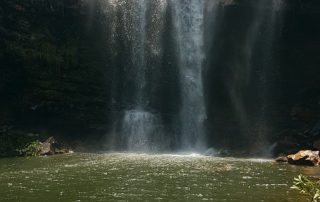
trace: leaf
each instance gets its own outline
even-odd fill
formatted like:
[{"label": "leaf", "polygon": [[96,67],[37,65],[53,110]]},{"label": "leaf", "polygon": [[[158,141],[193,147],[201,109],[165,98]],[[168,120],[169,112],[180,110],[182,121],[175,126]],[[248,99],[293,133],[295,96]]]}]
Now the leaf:
[{"label": "leaf", "polygon": [[294,184],[291,188],[299,191],[304,194],[309,195],[310,199],[310,201],[314,202],[318,202],[316,201],[320,200],[320,181],[314,182],[310,180],[306,177],[302,175],[298,175],[300,176],[294,178]]}]

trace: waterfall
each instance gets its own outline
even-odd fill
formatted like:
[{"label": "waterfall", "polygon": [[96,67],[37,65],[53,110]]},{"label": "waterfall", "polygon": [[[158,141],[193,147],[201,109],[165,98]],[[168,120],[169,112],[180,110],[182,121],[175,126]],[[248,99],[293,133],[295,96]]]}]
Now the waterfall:
[{"label": "waterfall", "polygon": [[148,101],[145,97],[146,79],[146,63],[145,56],[146,34],[146,22],[147,0],[139,0],[141,1],[136,1],[133,7],[132,26],[132,48],[131,52],[132,66],[135,70],[133,75],[134,83],[136,86],[134,94],[133,105],[134,109],[130,109],[125,111],[122,123],[122,134],[126,136],[127,146],[126,148],[130,151],[150,151],[151,143],[152,145],[151,136],[155,129],[155,125],[158,120],[152,113],[145,111],[146,106]]},{"label": "waterfall", "polygon": [[179,57],[180,80],[182,95],[182,104],[180,116],[182,149],[187,150],[191,149],[194,150],[202,150],[206,149],[205,140],[205,135],[204,122],[206,118],[206,112],[204,100],[202,77],[202,69],[203,61],[205,56],[204,51],[204,0],[178,0],[174,2],[175,18],[174,22],[176,27],[178,45]]},{"label": "waterfall", "polygon": [[158,120],[151,113],[143,111],[137,110],[130,110],[132,111],[127,111],[125,112],[123,121],[122,125],[122,129],[123,133],[125,133],[127,137],[127,149],[130,151],[150,151],[151,143],[151,139],[150,134],[152,134],[153,133],[155,128],[154,125]]},{"label": "waterfall", "polygon": [[[109,136],[108,147],[117,150],[148,151],[178,150],[203,152],[209,147],[214,147],[219,144],[234,145],[240,141],[244,144],[250,138],[255,145],[258,141],[265,143],[269,127],[265,120],[269,110],[270,84],[269,80],[272,76],[272,54],[274,42],[273,38],[276,31],[277,13],[281,6],[282,0],[261,0],[246,2],[234,0],[105,0],[107,5],[105,9],[107,24],[110,33],[110,57],[108,61],[112,61],[112,83],[111,108],[113,125]],[[253,139],[252,133],[256,134]]]},{"label": "waterfall", "polygon": [[[116,121],[114,125],[108,147],[114,150],[119,149],[133,151],[154,151],[165,150],[168,144],[164,137],[162,122],[160,116],[155,112],[149,112],[150,106],[149,83],[147,73],[154,67],[147,63],[153,57],[153,63],[161,57],[161,49],[159,43],[160,39],[159,30],[162,30],[161,23],[161,19],[166,5],[163,0],[156,0],[152,1],[144,0],[131,1],[117,0],[109,0],[109,6],[113,7],[114,14],[109,14],[112,18],[113,23],[118,20],[123,27],[118,28],[119,33],[115,32],[117,25],[113,24],[113,37],[112,42],[117,40],[114,38],[121,36],[121,41],[126,43],[126,49],[121,51],[128,51],[129,58],[120,58],[125,61],[122,74],[126,77],[125,84],[126,88],[121,96],[125,96],[125,108],[122,113],[114,118]],[[150,31],[146,25],[151,22],[160,25],[159,27],[153,27]],[[156,10],[150,15],[152,9]]]},{"label": "waterfall", "polygon": [[[162,48],[159,44],[160,34],[164,31],[164,27],[153,27],[150,31],[146,28],[149,21],[154,24],[164,18],[165,12],[172,12],[173,19],[172,22],[175,32],[175,40],[177,52],[176,58],[179,72],[181,99],[181,108],[178,117],[179,132],[176,145],[180,145],[181,150],[189,150],[204,151],[206,147],[204,123],[206,116],[203,87],[202,74],[203,61],[205,57],[204,48],[204,19],[205,1],[201,0],[181,0],[175,1],[155,0],[151,1],[143,0],[128,2],[121,0],[109,0],[111,7],[119,7],[122,17],[120,21],[124,26],[123,30],[130,46],[130,60],[125,74],[130,74],[128,77],[131,83],[132,92],[127,93],[131,98],[129,108],[124,111],[122,117],[118,131],[119,135],[113,129],[112,142],[113,145],[116,137],[122,141],[127,143],[122,147],[129,150],[142,151],[148,150],[158,144],[158,148],[163,148],[162,144],[170,144],[168,140],[164,140],[163,127],[161,122],[161,118],[158,114],[148,111],[149,102],[147,74],[151,67],[149,66],[147,61],[153,53],[153,58],[161,58]],[[154,10],[150,11],[148,7],[153,4],[158,4]],[[171,10],[164,9],[168,3],[171,5]],[[162,141],[155,144],[155,139]],[[114,23],[115,20],[110,20]]]},{"label": "waterfall", "polygon": [[133,41],[131,53],[132,65],[135,69],[134,75],[132,75],[136,83],[136,87],[135,98],[134,97],[135,103],[135,107],[143,109],[146,104],[143,96],[145,91],[144,90],[146,86],[146,74],[145,76],[146,68],[145,53],[146,31],[146,22],[147,0],[142,0],[135,2],[133,15],[132,26],[134,30],[132,32],[132,43]]}]

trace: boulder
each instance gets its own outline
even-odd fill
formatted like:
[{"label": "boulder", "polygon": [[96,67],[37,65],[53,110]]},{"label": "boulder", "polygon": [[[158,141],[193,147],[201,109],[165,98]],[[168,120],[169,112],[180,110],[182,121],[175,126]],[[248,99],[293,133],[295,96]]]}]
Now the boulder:
[{"label": "boulder", "polygon": [[275,157],[275,161],[280,163],[283,162],[288,162],[288,160],[287,156],[280,154],[282,155],[279,155],[276,159]]},{"label": "boulder", "polygon": [[295,165],[303,165],[314,166],[318,166],[320,161],[319,152],[320,151],[302,150],[295,154],[288,155],[287,158],[289,163]]},{"label": "boulder", "polygon": [[64,148],[60,149],[58,149],[60,148],[55,148],[55,154],[65,154],[69,152],[70,151]]},{"label": "boulder", "polygon": [[41,150],[40,155],[54,155],[55,153],[55,149],[53,144],[55,143],[55,139],[53,137],[49,137],[43,144],[42,142],[42,146]]}]

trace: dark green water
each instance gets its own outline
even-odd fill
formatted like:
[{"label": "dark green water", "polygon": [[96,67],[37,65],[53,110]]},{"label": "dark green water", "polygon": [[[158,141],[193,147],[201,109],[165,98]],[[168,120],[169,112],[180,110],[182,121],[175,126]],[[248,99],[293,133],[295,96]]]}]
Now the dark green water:
[{"label": "dark green water", "polygon": [[268,160],[254,159],[249,160],[241,159],[208,157],[195,154],[185,155],[155,155],[124,153],[112,153],[108,154],[79,154],[48,157],[0,159],[0,201],[30,201],[34,202],[65,201],[207,201],[291,201],[305,201],[297,192],[289,189],[295,176],[301,173],[308,175],[320,175],[319,168],[300,167],[283,164],[275,164]]}]

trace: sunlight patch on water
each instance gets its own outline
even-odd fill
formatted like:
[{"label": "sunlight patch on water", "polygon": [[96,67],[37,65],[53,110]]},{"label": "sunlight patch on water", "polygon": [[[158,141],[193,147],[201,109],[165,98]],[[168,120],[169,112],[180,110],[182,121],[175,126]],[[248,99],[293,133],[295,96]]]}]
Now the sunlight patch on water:
[{"label": "sunlight patch on water", "polygon": [[179,153],[181,154],[177,153],[179,154],[162,154],[159,156],[168,157],[175,157],[188,158],[193,157],[193,158],[197,157],[200,158],[207,157],[203,155],[198,153]]},{"label": "sunlight patch on water", "polygon": [[200,153],[192,152],[188,152],[168,153],[153,153],[133,152],[103,152],[102,154],[107,156],[108,158],[108,155],[115,156],[122,156],[126,159],[135,158],[151,158],[149,159],[156,158],[168,158],[166,159],[175,158],[199,158],[215,160],[232,161],[238,161],[245,162],[243,161],[259,163],[273,162],[273,159],[263,158],[245,158],[225,157],[221,157],[213,155],[208,155]]}]

